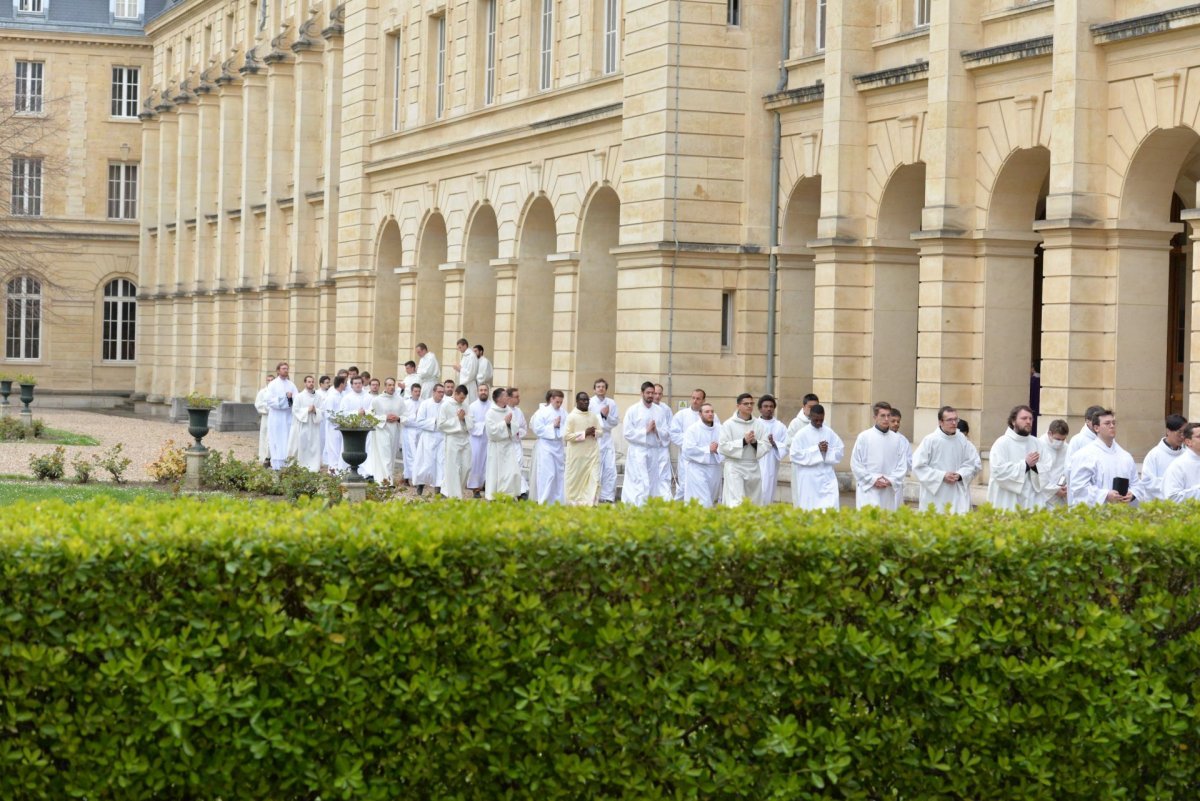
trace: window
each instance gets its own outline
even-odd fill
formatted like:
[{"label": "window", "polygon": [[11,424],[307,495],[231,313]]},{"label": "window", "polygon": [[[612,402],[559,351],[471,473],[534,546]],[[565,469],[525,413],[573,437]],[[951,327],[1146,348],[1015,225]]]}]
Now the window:
[{"label": "window", "polygon": [[551,88],[552,80],[551,72],[552,60],[553,14],[553,0],[542,0],[540,20],[540,51],[539,74],[539,90],[546,90]]},{"label": "window", "polygon": [[140,72],[139,68],[131,67],[112,67],[112,85],[111,116],[123,118],[137,118],[138,112]]},{"label": "window", "polygon": [[135,19],[139,16],[138,11],[138,0],[115,0],[114,17],[121,19]]},{"label": "window", "polygon": [[815,48],[817,52],[823,52],[826,48],[827,8],[827,0],[817,0],[815,28]]},{"label": "window", "polygon": [[109,164],[108,185],[108,218],[113,219],[134,220],[137,216],[137,198],[138,164]]},{"label": "window", "polygon": [[135,342],[137,306],[135,285],[127,279],[114,279],[105,286],[103,306],[102,351],[102,359],[106,361],[133,361],[135,357]]},{"label": "window", "polygon": [[618,69],[618,39],[620,19],[619,8],[619,0],[604,0],[604,47],[603,70],[604,74],[614,74]]},{"label": "window", "polygon": [[12,157],[12,176],[10,213],[19,216],[42,216],[42,160],[38,158]]},{"label": "window", "polygon": [[43,0],[19,0],[18,11],[22,13],[42,14],[44,11]]},{"label": "window", "polygon": [[740,0],[727,0],[727,25],[736,27],[741,25],[741,13]]},{"label": "window", "polygon": [[393,72],[392,79],[392,130],[398,132],[401,128],[401,114],[403,98],[403,80],[402,39],[400,31],[391,35]]},{"label": "window", "polygon": [[720,338],[720,347],[724,350],[731,350],[733,346],[734,312],[734,291],[724,291],[722,295]]},{"label": "window", "polygon": [[41,286],[37,280],[28,276],[18,276],[7,283],[6,359],[28,359],[32,360],[40,358]]},{"label": "window", "polygon": [[915,0],[915,21],[916,27],[925,27],[930,25],[931,19],[931,6],[932,0]]},{"label": "window", "polygon": [[444,15],[436,18],[435,23],[437,40],[435,73],[436,77],[435,92],[435,118],[439,119],[445,114],[446,46],[446,19]]},{"label": "window", "polygon": [[497,4],[498,0],[488,0],[486,4],[485,19],[484,90],[484,105],[492,105],[495,101],[495,91]]},{"label": "window", "polygon": [[19,113],[41,113],[43,109],[44,63],[29,61],[16,61],[14,112]]}]

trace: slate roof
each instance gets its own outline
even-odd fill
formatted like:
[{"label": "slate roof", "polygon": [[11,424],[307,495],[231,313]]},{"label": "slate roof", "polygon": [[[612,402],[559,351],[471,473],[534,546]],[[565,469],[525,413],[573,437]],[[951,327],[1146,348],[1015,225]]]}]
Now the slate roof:
[{"label": "slate roof", "polygon": [[39,30],[73,33],[138,37],[144,36],[146,22],[162,13],[165,8],[173,4],[170,0],[143,0],[145,14],[138,20],[117,20],[112,15],[112,0],[42,0],[45,13],[39,14],[17,13],[18,0],[0,0],[0,29]]}]

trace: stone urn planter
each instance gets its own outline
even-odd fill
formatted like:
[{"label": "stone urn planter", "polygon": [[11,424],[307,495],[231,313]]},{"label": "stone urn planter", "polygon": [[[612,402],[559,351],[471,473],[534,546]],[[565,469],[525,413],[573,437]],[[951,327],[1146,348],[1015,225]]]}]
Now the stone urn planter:
[{"label": "stone urn planter", "polygon": [[188,406],[187,410],[188,416],[188,433],[194,438],[194,442],[189,451],[197,453],[206,453],[208,449],[202,444],[202,439],[210,432],[209,417],[212,409],[208,407],[196,407]]},{"label": "stone urn planter", "polygon": [[338,428],[342,435],[343,444],[341,457],[350,466],[350,470],[344,481],[348,483],[360,483],[366,480],[358,473],[358,469],[367,459],[366,439],[371,428],[361,427],[339,427]]},{"label": "stone urn planter", "polygon": [[23,405],[23,409],[21,410],[21,414],[31,416],[32,413],[29,406],[34,400],[34,389],[37,382],[28,377],[22,377],[18,379],[20,386],[20,399]]},{"label": "stone urn planter", "polygon": [[0,406],[5,407],[10,407],[11,403],[9,399],[12,389],[13,379],[0,379],[0,398],[2,398],[2,402],[0,402]]}]

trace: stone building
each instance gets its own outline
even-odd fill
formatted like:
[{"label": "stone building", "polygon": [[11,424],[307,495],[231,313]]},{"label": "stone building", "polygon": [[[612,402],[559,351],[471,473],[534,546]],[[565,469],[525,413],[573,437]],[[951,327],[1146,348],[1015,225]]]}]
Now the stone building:
[{"label": "stone building", "polygon": [[15,0],[0,7],[0,157],[4,161],[0,208],[0,283],[6,294],[2,371],[35,375],[41,386],[39,406],[57,403],[105,404],[132,393],[135,374],[138,276],[138,199],[142,140],[139,93],[153,50],[144,35],[143,19],[158,12],[162,0]]}]

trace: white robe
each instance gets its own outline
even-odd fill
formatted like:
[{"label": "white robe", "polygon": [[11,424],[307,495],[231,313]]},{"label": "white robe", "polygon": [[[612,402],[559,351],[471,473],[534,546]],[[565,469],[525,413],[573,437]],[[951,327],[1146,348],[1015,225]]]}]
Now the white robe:
[{"label": "white robe", "polygon": [[[726,507],[734,507],[746,500],[757,503],[761,494],[761,475],[760,462],[772,448],[768,441],[766,427],[760,419],[743,420],[736,414],[723,423],[720,430],[719,451],[724,458],[722,502]],[[757,439],[755,445],[744,444],[743,440],[752,431]]]},{"label": "white robe", "polygon": [[[639,402],[626,412],[624,422],[624,434],[627,444],[626,462],[622,498],[623,503],[638,506],[644,504],[649,498],[656,497],[668,501],[671,497],[670,481],[663,482],[664,464],[669,477],[670,461],[669,453],[671,417],[669,411],[659,404]],[[647,427],[652,420],[657,426],[653,432],[648,432]]]},{"label": "white robe", "polygon": [[322,464],[324,463],[325,443],[327,432],[324,417],[324,410],[327,396],[332,390],[331,386],[328,390],[319,388],[315,390],[316,404],[318,410],[319,430],[320,449]]},{"label": "white robe", "polygon": [[[399,442],[403,434],[403,421],[407,412],[407,402],[398,392],[390,395],[385,392],[373,397],[370,411],[382,421],[377,425],[368,448],[368,459],[366,465],[369,473],[378,482],[386,481],[395,484],[395,458]],[[390,423],[386,421],[388,415],[398,416],[399,421]]]},{"label": "white robe", "polygon": [[[441,492],[445,497],[463,498],[471,466],[471,448],[470,427],[471,419],[465,403],[459,404],[452,397],[443,400],[439,414],[437,426],[444,437],[444,479],[441,485]],[[460,420],[457,414],[460,410],[464,412],[464,418]]]},{"label": "white robe", "polygon": [[[681,501],[685,500],[685,473],[689,466],[687,460],[683,458],[681,450],[685,432],[694,424],[700,421],[700,415],[698,411],[687,407],[674,413],[670,434],[672,444],[678,453],[674,499]],[[722,422],[714,412],[713,426],[719,429]]]},{"label": "white robe", "polygon": [[518,440],[518,471],[521,482],[521,495],[529,495],[530,485],[524,471],[524,451],[520,444],[528,432],[528,427],[524,413],[519,407],[510,403],[506,408],[513,413],[513,428]]},{"label": "white robe", "polygon": [[[907,439],[898,433],[882,432],[876,427],[872,426],[857,437],[851,456],[851,469],[856,483],[856,505],[858,509],[874,506],[890,510],[898,509],[900,497],[896,488],[902,483],[907,472],[910,449]],[[881,477],[890,479],[891,486],[880,489],[873,485]]]},{"label": "white robe", "polygon": [[1185,446],[1186,453],[1174,460],[1166,470],[1162,483],[1164,497],[1169,501],[1182,502],[1190,500],[1200,500],[1200,456]]},{"label": "white robe", "polygon": [[485,484],[485,497],[490,501],[499,495],[518,496],[522,491],[521,464],[522,453],[519,433],[515,424],[517,420],[515,416],[509,423],[504,420],[509,412],[509,408],[492,405],[487,414],[485,425],[485,429],[488,440],[488,449]]},{"label": "white robe", "polygon": [[1163,487],[1163,478],[1168,467],[1182,455],[1186,448],[1182,447],[1177,450],[1173,450],[1166,444],[1165,440],[1160,439],[1156,446],[1148,452],[1143,462],[1138,497],[1139,501],[1161,500],[1165,498]]},{"label": "white robe", "polygon": [[602,420],[602,427],[597,436],[600,454],[600,468],[598,501],[603,502],[611,502],[615,501],[616,481],[616,457],[613,433],[621,421],[618,406],[612,398],[606,397],[603,401],[597,396],[592,396],[589,401],[589,410],[600,415]]},{"label": "white robe", "polygon": [[[1070,483],[1068,489],[1068,504],[1072,506],[1105,504],[1108,494],[1113,488],[1113,478],[1122,477],[1129,481],[1129,492],[1140,491],[1137,482],[1137,470],[1133,458],[1115,441],[1108,447],[1098,438],[1093,443],[1079,449],[1072,460]],[[1140,498],[1135,498],[1133,504],[1137,503]]]},{"label": "white robe", "polygon": [[471,459],[471,467],[467,484],[468,489],[478,490],[483,488],[486,474],[487,439],[485,427],[487,412],[492,406],[491,401],[483,401],[476,399],[468,406],[468,418],[470,425]]},{"label": "white robe", "polygon": [[1097,434],[1085,425],[1068,441],[1065,471],[1065,478],[1069,486],[1073,459],[1080,449],[1089,445],[1097,440]]},{"label": "white robe", "polygon": [[1034,509],[1042,507],[1042,478],[1039,470],[1028,469],[1025,459],[1028,453],[1040,451],[1040,443],[1036,437],[1018,435],[1014,429],[1008,428],[993,444],[989,453],[990,475],[987,498],[991,505],[1001,510]]},{"label": "white robe", "polygon": [[334,427],[333,416],[340,412],[340,404],[345,390],[335,390],[331,388],[326,394],[321,410],[324,432],[323,463],[336,472],[347,470],[349,466],[341,458],[343,442],[341,432]]},{"label": "white robe", "polygon": [[896,436],[900,437],[903,441],[906,453],[905,458],[906,467],[905,472],[900,481],[895,484],[896,500],[896,508],[904,507],[904,492],[905,480],[913,465],[913,450],[911,442],[902,433],[896,432]]},{"label": "white robe", "polygon": [[315,473],[320,470],[322,457],[321,434],[323,423],[319,408],[319,398],[315,393],[304,390],[295,395],[291,409],[294,418],[289,437],[287,457],[295,460],[297,464]]},{"label": "white robe", "polygon": [[766,506],[774,503],[777,487],[779,465],[781,461],[788,456],[788,429],[781,421],[775,418],[768,420],[760,419],[768,434],[774,438],[775,446],[771,447],[767,442],[767,452],[760,462],[761,478],[761,488],[756,503]]},{"label": "white robe", "polygon": [[[835,468],[844,456],[844,443],[832,428],[823,424],[819,429],[807,423],[798,427],[795,434],[790,437],[788,453],[792,464],[792,498],[794,507],[807,510],[836,509],[840,508],[840,492]],[[819,446],[822,441],[827,443],[826,451],[822,453]]]},{"label": "white robe", "polygon": [[681,464],[687,462],[687,468],[682,472],[684,488],[683,501],[695,501],[705,508],[713,507],[720,497],[724,456],[719,451],[712,451],[710,445],[720,441],[721,427],[715,424],[709,426],[698,420],[688,427],[681,440]]},{"label": "white robe", "polygon": [[413,483],[413,478],[417,463],[420,442],[422,431],[415,425],[421,401],[414,401],[410,399],[408,403],[406,416],[404,421],[402,437],[403,445],[402,453],[403,477]]},{"label": "white robe", "polygon": [[493,373],[493,366],[486,356],[478,357],[476,373],[476,385],[485,384],[492,387]]},{"label": "white robe", "polygon": [[478,392],[477,374],[478,370],[478,361],[472,349],[468,347],[466,351],[460,355],[459,369],[456,375],[456,384],[467,386],[467,398],[477,398]]},{"label": "white robe", "polygon": [[1066,488],[1066,471],[1068,455],[1068,443],[1052,441],[1047,433],[1038,437],[1040,457],[1038,470],[1041,487],[1040,496],[1044,505],[1050,508],[1065,506],[1066,502],[1065,497],[1061,498],[1057,494],[1060,488]]},{"label": "white robe", "polygon": [[402,393],[406,400],[411,400],[411,387],[421,383],[420,378],[416,372],[404,375],[397,383],[402,387]]},{"label": "white robe", "polygon": [[432,352],[428,352],[419,360],[415,374],[422,386],[422,402],[432,399],[433,386],[439,382],[440,366]]},{"label": "white robe", "polygon": [[[912,470],[919,485],[919,509],[924,510],[930,509],[958,514],[966,513],[971,510],[970,484],[981,469],[981,461],[975,446],[962,434],[956,430],[954,434],[948,435],[938,428],[923,439],[913,455]],[[955,483],[945,483],[945,473],[958,473],[961,479]]]},{"label": "white robe", "polygon": [[269,428],[268,421],[269,417],[268,394],[269,384],[258,391],[255,401],[255,407],[260,417],[258,448],[258,461],[263,462],[269,459],[270,455],[269,442]]},{"label": "white robe", "polygon": [[278,377],[267,386],[268,426],[269,447],[272,469],[281,469],[287,460],[289,438],[293,417],[287,393],[291,392],[294,396],[297,392],[295,384],[289,379]]},{"label": "white robe", "polygon": [[[564,408],[554,409],[553,405],[546,405],[539,409],[530,420],[531,429],[538,439],[536,454],[536,469],[537,479],[534,491],[536,501],[541,504],[558,503],[565,503],[565,447],[563,438],[568,410]],[[555,420],[559,421],[555,427]]]},{"label": "white robe", "polygon": [[417,447],[417,455],[412,482],[419,486],[426,485],[440,488],[444,477],[445,453],[444,435],[437,427],[441,404],[431,397],[421,401],[413,425],[421,431]]}]

